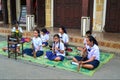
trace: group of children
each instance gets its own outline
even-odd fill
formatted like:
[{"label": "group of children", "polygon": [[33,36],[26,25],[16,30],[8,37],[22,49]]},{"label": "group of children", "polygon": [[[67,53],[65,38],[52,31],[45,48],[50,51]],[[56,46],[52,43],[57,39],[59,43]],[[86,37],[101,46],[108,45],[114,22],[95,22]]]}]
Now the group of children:
[{"label": "group of children", "polygon": [[[65,50],[68,46],[69,38],[64,27],[61,26],[59,29],[59,33],[54,35],[53,38],[53,42],[51,51],[47,51],[46,54],[46,58],[50,59],[51,60],[59,61],[63,61],[65,56]],[[38,57],[44,54],[43,51],[43,47],[48,46],[49,36],[49,31],[48,33],[47,29],[43,28],[40,32],[36,27],[33,32],[34,33],[34,37],[32,39],[32,47],[28,49],[24,49],[23,52],[24,53],[31,56]]]},{"label": "group of children", "polygon": [[[72,60],[72,61],[78,63],[79,65],[80,63],[83,68],[92,69],[94,69],[99,66],[100,60],[100,53],[97,41],[96,40],[92,35],[91,31],[87,31],[86,33],[86,37],[84,39],[84,45],[83,49],[82,47],[77,47],[77,49],[81,51],[83,55],[86,54],[85,56],[75,56]],[[66,49],[68,48],[69,38],[67,33],[65,27],[61,26],[59,29],[59,33],[54,35],[53,37],[53,41],[52,48],[51,50],[46,52],[44,56],[50,60],[59,61],[63,61],[66,55]],[[49,30],[48,32],[46,28],[43,28],[43,29],[39,31],[39,29],[35,28],[33,32],[34,36],[31,41],[32,42],[31,46],[32,44],[31,48],[24,49],[23,52],[24,54],[36,57],[42,56],[44,54],[43,47],[45,47],[49,45],[48,43],[49,39]]]}]

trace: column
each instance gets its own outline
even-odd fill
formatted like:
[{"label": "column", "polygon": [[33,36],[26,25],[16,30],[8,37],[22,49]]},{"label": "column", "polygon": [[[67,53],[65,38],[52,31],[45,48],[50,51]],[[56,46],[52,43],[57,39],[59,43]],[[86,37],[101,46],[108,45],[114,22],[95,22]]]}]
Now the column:
[{"label": "column", "polygon": [[88,14],[88,10],[89,0],[82,0],[82,16],[86,16],[87,18]]},{"label": "column", "polygon": [[2,0],[2,4],[3,14],[3,18],[4,24],[8,24],[8,15],[7,4],[7,0]]},{"label": "column", "polygon": [[27,13],[28,15],[32,15],[33,13],[33,0],[26,0]]}]

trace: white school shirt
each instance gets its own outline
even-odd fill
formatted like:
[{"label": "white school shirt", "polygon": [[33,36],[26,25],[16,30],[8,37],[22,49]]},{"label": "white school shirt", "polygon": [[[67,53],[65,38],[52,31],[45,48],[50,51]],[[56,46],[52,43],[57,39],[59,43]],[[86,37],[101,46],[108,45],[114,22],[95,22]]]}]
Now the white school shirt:
[{"label": "white school shirt", "polygon": [[[65,51],[64,45],[62,42],[57,42],[59,43],[53,43],[53,47],[51,48],[57,47],[61,50],[64,50]],[[65,52],[64,53],[61,53],[57,50],[55,50],[57,56],[61,55],[64,56],[65,56]]]},{"label": "white school shirt", "polygon": [[69,38],[67,34],[65,33],[63,34],[59,33],[60,39],[63,40],[64,43],[68,43],[69,42]]},{"label": "white school shirt", "polygon": [[41,48],[38,50],[42,51],[43,50],[42,45],[42,41],[40,37],[34,38],[36,37],[33,37],[32,42],[36,52],[39,46]]},{"label": "white school shirt", "polygon": [[42,35],[41,33],[41,36],[42,42],[45,42],[49,40],[49,34]]},{"label": "white school shirt", "polygon": [[[23,31],[21,27],[18,27],[18,29],[22,34],[23,32]],[[16,31],[16,27],[13,27],[12,32],[15,32]]]},{"label": "white school shirt", "polygon": [[96,61],[97,59],[99,62],[100,58],[100,53],[99,48],[95,43],[93,47],[91,47],[87,45],[86,46],[88,55],[87,58],[89,59],[94,56]]}]

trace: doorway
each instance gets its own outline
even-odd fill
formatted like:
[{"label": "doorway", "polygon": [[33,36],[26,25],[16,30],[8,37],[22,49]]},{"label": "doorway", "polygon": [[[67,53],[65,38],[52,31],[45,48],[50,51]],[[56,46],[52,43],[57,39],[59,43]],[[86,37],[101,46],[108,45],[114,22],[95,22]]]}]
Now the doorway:
[{"label": "doorway", "polygon": [[105,29],[106,32],[111,32],[120,33],[120,0],[107,0],[107,7],[106,16]]}]

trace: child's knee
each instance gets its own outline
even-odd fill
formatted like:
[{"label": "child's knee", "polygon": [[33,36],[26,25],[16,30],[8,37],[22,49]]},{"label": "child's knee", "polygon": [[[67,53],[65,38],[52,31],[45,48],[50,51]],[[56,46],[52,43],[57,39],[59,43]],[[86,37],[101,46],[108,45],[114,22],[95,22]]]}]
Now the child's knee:
[{"label": "child's knee", "polygon": [[62,59],[60,57],[56,57],[55,60],[56,61],[60,61]]}]

